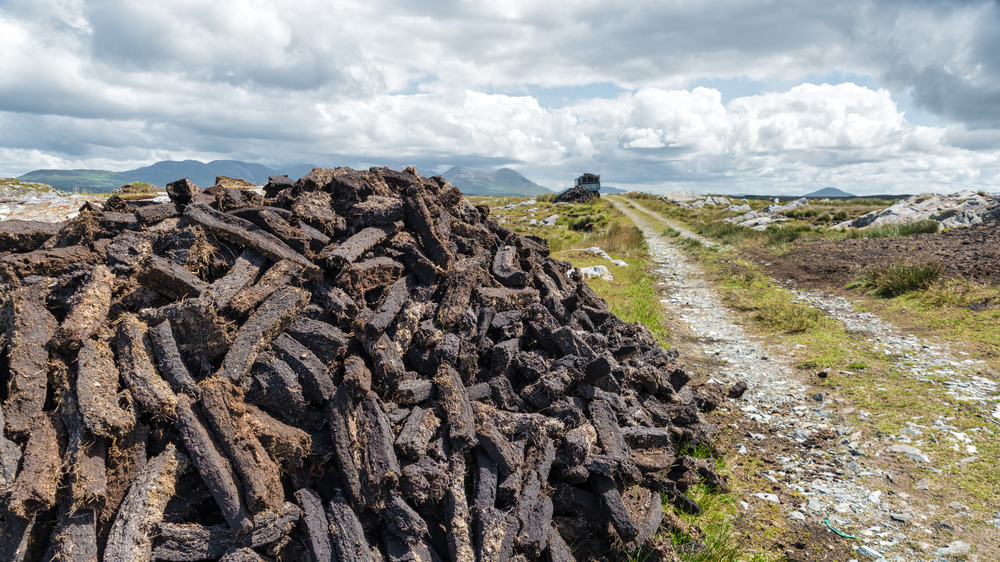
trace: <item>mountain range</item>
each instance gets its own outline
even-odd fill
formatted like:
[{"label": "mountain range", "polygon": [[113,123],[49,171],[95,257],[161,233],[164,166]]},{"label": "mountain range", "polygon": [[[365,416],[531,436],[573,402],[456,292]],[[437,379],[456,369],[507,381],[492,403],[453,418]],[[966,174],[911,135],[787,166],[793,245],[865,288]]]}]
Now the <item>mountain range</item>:
[{"label": "mountain range", "polygon": [[[120,172],[101,170],[62,170],[46,169],[29,172],[19,177],[21,181],[43,183],[64,191],[109,192],[131,182],[143,182],[162,187],[173,181],[185,178],[202,187],[213,185],[217,176],[240,178],[258,185],[265,184],[269,176],[284,175],[297,179],[308,174],[315,166],[303,164],[280,169],[271,168],[260,164],[231,160],[218,160],[206,163],[194,160],[162,161],[148,166]],[[450,184],[456,185],[465,195],[535,196],[553,192],[529,180],[515,170],[503,168],[491,172],[455,166],[441,174]],[[418,169],[418,173],[425,176],[432,176],[437,174]]]},{"label": "mountain range", "polygon": [[503,168],[490,172],[455,166],[441,174],[444,179],[461,190],[464,195],[521,196],[535,196],[544,194],[553,193],[553,191],[530,181],[515,170],[508,168]]},{"label": "mountain range", "polygon": [[804,195],[802,197],[813,198],[827,198],[850,197],[856,197],[855,195],[833,187],[826,187]]},{"label": "mountain range", "polygon": [[268,175],[287,175],[296,179],[309,173],[315,166],[307,165],[294,166],[284,169],[274,169],[260,164],[231,160],[218,160],[207,163],[194,160],[162,161],[148,166],[120,172],[101,170],[35,170],[17,178],[23,181],[45,183],[57,189],[69,191],[78,190],[94,192],[109,192],[126,184],[134,182],[143,182],[162,187],[171,182],[186,177],[198,186],[214,185],[216,176],[224,176],[243,179],[254,184],[262,185],[267,182]]}]

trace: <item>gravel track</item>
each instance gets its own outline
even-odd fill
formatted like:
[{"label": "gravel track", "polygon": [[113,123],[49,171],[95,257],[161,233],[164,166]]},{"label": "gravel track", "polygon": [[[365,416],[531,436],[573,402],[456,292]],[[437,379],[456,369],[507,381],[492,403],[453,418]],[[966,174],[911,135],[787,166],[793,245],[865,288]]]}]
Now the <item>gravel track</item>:
[{"label": "gravel track", "polygon": [[[970,515],[964,505],[942,507],[926,504],[900,490],[913,490],[912,483],[901,486],[899,475],[882,469],[881,455],[906,465],[907,472],[940,471],[919,448],[927,434],[944,435],[975,458],[977,439],[995,439],[988,427],[972,436],[954,431],[945,420],[921,420],[922,425],[908,423],[899,435],[878,435],[873,427],[856,427],[844,416],[854,414],[863,421],[872,414],[858,411],[847,402],[811,390],[784,359],[781,350],[769,350],[760,340],[746,333],[719,297],[705,273],[661,233],[666,225],[706,244],[711,242],[664,218],[615,197],[607,197],[645,234],[655,268],[670,296],[662,301],[670,316],[680,321],[680,332],[696,344],[686,362],[699,362],[698,353],[715,359],[721,364],[709,373],[713,380],[727,384],[747,381],[750,390],[730,407],[743,411],[744,419],[761,424],[759,432],[749,431],[737,445],[737,453],[752,455],[764,449],[786,451],[776,456],[777,465],[763,476],[774,485],[758,492],[748,491],[741,504],[749,518],[762,511],[762,502],[779,502],[780,512],[791,524],[833,526],[861,539],[853,546],[855,559],[942,560],[968,550],[970,545],[938,533],[939,522]],[[981,363],[953,356],[946,347],[908,335],[873,314],[856,310],[848,299],[816,291],[794,292],[795,298],[826,313],[850,330],[866,334],[874,349],[893,357],[899,371],[927,384],[928,393],[943,392],[978,405],[990,417],[1000,418],[998,387]],[[977,548],[996,551],[995,538]],[[999,512],[988,522],[1000,526]]]}]

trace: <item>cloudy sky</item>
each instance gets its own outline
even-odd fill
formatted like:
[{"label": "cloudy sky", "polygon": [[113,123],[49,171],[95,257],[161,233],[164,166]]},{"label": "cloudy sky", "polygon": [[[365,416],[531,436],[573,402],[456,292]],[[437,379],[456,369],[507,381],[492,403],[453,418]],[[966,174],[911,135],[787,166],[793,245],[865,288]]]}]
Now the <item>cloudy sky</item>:
[{"label": "cloudy sky", "polygon": [[505,165],[550,188],[566,187],[583,171],[599,173],[606,184],[663,192],[679,189],[728,193],[799,193],[830,185],[858,194],[1000,189],[1000,0],[951,2],[848,1],[554,0],[337,0],[0,0],[0,176],[16,176],[38,168],[130,169],[164,159],[237,159],[278,166],[305,163],[326,166],[416,165],[440,173],[454,164],[489,170]]}]

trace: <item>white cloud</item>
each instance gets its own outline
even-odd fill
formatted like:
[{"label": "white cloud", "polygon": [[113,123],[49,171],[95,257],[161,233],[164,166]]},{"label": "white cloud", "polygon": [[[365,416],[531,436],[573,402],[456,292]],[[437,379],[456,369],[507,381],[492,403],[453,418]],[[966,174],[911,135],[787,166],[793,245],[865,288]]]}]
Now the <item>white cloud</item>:
[{"label": "white cloud", "polygon": [[[190,0],[7,0],[0,7],[0,167],[20,173],[53,162],[120,169],[166,157],[241,158],[270,163],[352,164],[356,162],[511,165],[544,183],[563,186],[582,170],[596,171],[616,184],[772,190],[831,185],[863,191],[1000,188],[1000,67],[997,4],[983,1],[957,4],[877,2],[815,3],[692,2],[519,1],[494,3],[442,0],[432,2],[229,0],[207,3]],[[520,92],[608,83],[622,90],[612,98],[579,98],[551,108]],[[743,97],[694,83],[728,78],[782,86]],[[919,127],[908,121],[899,100],[905,98],[945,119],[942,127]],[[821,83],[822,77],[837,74],[867,79],[872,86]]]}]

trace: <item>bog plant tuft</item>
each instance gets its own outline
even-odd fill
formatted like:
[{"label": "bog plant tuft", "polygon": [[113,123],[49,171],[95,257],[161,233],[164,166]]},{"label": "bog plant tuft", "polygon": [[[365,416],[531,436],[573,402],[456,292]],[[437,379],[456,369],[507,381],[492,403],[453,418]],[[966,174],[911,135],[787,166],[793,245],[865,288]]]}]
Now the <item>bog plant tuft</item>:
[{"label": "bog plant tuft", "polygon": [[886,298],[891,298],[911,292],[928,289],[939,281],[944,270],[943,264],[936,262],[929,262],[917,264],[907,264],[901,261],[897,261],[887,266],[879,267],[870,267],[863,270],[858,277],[848,288],[870,289],[875,295]]}]

